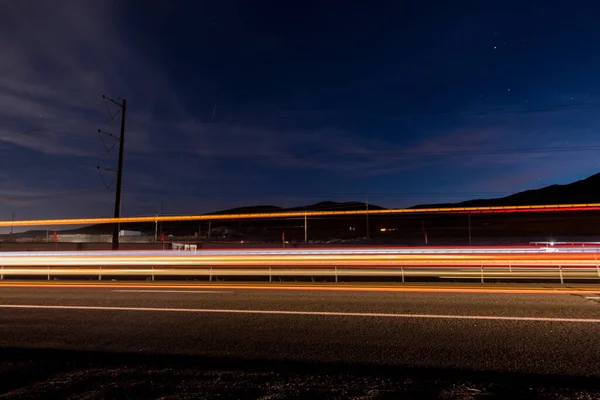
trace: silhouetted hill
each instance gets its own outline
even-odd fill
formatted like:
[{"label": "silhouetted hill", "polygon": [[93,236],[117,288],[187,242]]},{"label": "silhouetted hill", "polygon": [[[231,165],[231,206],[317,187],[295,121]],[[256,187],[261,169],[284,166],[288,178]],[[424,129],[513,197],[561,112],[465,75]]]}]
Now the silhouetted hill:
[{"label": "silhouetted hill", "polygon": [[210,215],[233,214],[251,214],[262,213],[281,212],[285,210],[281,207],[268,205],[261,205],[259,206],[240,207],[229,209],[208,213],[205,215]]},{"label": "silhouetted hill", "polygon": [[[344,211],[363,210],[367,208],[366,203],[358,202],[344,202],[344,203],[329,201],[324,201],[311,205],[286,208],[271,205],[243,207],[228,209],[205,214],[208,215],[235,214],[251,214],[260,213],[283,212],[321,211]],[[369,204],[369,209],[385,209],[377,205]]]},{"label": "silhouetted hill", "polygon": [[[555,185],[522,192],[496,199],[480,199],[454,203],[416,205],[412,208],[463,206],[504,206],[585,203],[600,203],[600,173],[567,185]],[[280,237],[282,231],[289,232],[290,237],[304,238],[304,224],[297,218],[286,219],[218,220],[212,221],[212,228],[222,227],[257,240],[270,237]],[[312,237],[338,237],[364,235],[365,216],[344,216],[311,218],[309,229]],[[287,208],[270,205],[262,205],[229,209],[213,212],[205,215],[272,213],[278,212],[327,211],[349,211],[366,209],[366,204],[362,202],[337,202],[325,201],[310,205]],[[375,232],[382,227],[403,226],[403,230],[414,229],[417,235],[421,234],[423,219],[427,219],[428,233],[432,229],[441,229],[452,222],[455,217],[439,215],[415,216],[415,218],[381,215],[371,217],[370,229]],[[193,235],[198,232],[207,232],[209,221],[181,221],[179,222],[164,222],[159,225],[165,233],[176,235]],[[111,224],[102,224],[64,231],[60,233],[97,234],[111,234],[112,228]],[[123,229],[141,231],[151,235],[157,227],[154,223],[133,223],[120,226]],[[43,236],[46,232],[38,231],[30,231],[16,236]],[[536,214],[523,217],[536,223],[546,217]],[[588,224],[574,223],[573,234],[577,234]],[[485,229],[500,224],[490,216]],[[369,209],[385,209],[377,205],[369,204]],[[579,218],[575,212],[568,217]],[[560,224],[564,224],[565,216],[560,219]],[[587,213],[584,218],[591,218],[591,214]],[[556,228],[552,225],[550,233]],[[414,228],[409,228],[412,224],[416,224]]]},{"label": "silhouetted hill", "polygon": [[[346,211],[365,210],[367,207],[366,203],[360,202],[346,202],[342,203],[329,201],[324,201],[308,206],[288,208],[284,211],[292,212],[305,211]],[[384,209],[386,208],[373,204],[369,204],[369,209],[376,210]]]},{"label": "silhouetted hill", "polygon": [[[366,203],[358,202],[339,202],[325,201],[310,205],[288,208],[284,208],[271,205],[264,205],[234,208],[222,210],[205,214],[206,215],[239,214],[250,214],[263,213],[286,212],[319,211],[345,211],[362,210],[366,209]],[[112,224],[98,224],[80,228],[65,230],[58,230],[63,234],[112,234]],[[200,223],[196,221],[185,221],[183,222],[165,222],[162,224],[166,231],[171,232],[183,232],[196,231]],[[154,232],[155,227],[155,223],[133,223],[122,225],[121,229],[132,230],[146,232]],[[42,236],[46,234],[46,231],[28,231],[23,233],[14,234],[14,237],[21,237]],[[281,223],[276,220],[263,221],[261,220],[254,220],[253,224],[260,226],[268,226]],[[224,226],[239,224],[236,222],[219,221],[219,225]],[[384,208],[374,204],[369,204],[369,209],[375,210]]]},{"label": "silhouetted hill", "polygon": [[422,204],[411,208],[448,207],[474,207],[497,206],[538,205],[561,204],[575,204],[600,203],[600,172],[585,179],[568,184],[562,185],[552,185],[538,189],[528,190],[504,197],[493,199],[478,199],[455,203]]}]

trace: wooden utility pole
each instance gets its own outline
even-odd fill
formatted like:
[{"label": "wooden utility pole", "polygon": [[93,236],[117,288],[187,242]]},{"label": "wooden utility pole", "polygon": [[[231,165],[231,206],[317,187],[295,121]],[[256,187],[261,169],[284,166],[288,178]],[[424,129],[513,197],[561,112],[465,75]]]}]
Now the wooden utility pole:
[{"label": "wooden utility pole", "polygon": [[469,245],[472,245],[471,225],[471,213],[468,213],[468,235]]},{"label": "wooden utility pole", "polygon": [[158,241],[158,221],[155,221],[155,227],[154,242],[157,243]]},{"label": "wooden utility pole", "polygon": [[366,193],[366,212],[367,210],[366,217],[366,236],[367,240],[370,239],[369,219],[369,204],[368,193]]},{"label": "wooden utility pole", "polygon": [[307,222],[307,216],[305,213],[304,218],[304,243],[307,244],[308,242]]},{"label": "wooden utility pole", "polygon": [[[103,95],[103,99],[104,99],[120,107],[121,117],[120,135],[118,138],[111,135],[109,135],[117,140],[119,144],[118,166],[116,174],[116,188],[115,199],[114,218],[120,218],[121,210],[122,185],[123,171],[124,146],[125,138],[126,99],[120,99],[121,102],[114,100]],[[113,225],[112,246],[113,250],[119,250],[119,234],[120,226],[118,222]],[[99,132],[104,133],[100,129]]]},{"label": "wooden utility pole", "polygon": [[[160,214],[161,217],[164,216],[164,200],[161,199],[161,203]],[[163,224],[162,220],[159,224],[159,231],[160,235],[163,235],[164,231],[163,228]]]}]

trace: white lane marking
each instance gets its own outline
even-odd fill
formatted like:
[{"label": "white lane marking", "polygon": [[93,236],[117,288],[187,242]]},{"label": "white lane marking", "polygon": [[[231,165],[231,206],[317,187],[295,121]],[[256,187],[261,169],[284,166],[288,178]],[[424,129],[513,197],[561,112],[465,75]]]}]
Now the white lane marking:
[{"label": "white lane marking", "polygon": [[376,313],[334,312],[299,311],[224,309],[204,309],[180,308],[125,307],[87,306],[37,305],[20,305],[0,304],[0,308],[11,309],[39,309],[62,310],[85,310],[108,311],[130,311],[163,312],[190,313],[210,313],[235,314],[289,315],[314,316],[370,317],[388,318],[441,319],[478,320],[519,321],[550,322],[589,323],[600,323],[600,318],[575,318],[531,317],[505,316],[459,315],[427,314],[410,314]]},{"label": "white lane marking", "polygon": [[589,299],[600,300],[600,296],[589,296],[584,298]]},{"label": "white lane marking", "polygon": [[133,289],[129,290],[123,289],[121,290],[117,289],[111,291],[116,292],[139,293],[215,293],[219,294],[230,293],[234,293],[231,291],[227,291],[205,290],[135,290]]}]

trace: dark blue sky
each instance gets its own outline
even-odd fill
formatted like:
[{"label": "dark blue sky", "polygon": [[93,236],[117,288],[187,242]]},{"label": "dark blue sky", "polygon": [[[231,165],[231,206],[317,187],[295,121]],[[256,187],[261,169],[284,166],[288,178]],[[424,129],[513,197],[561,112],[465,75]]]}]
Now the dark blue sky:
[{"label": "dark blue sky", "polygon": [[19,218],[111,216],[114,185],[107,190],[95,166],[116,169],[116,148],[107,156],[97,128],[118,134],[118,120],[111,120],[100,95],[128,98],[128,108],[123,215],[156,214],[163,200],[166,214],[197,213],[251,204],[299,205],[325,200],[363,200],[367,191],[371,202],[391,207],[499,196],[521,190],[581,179],[599,171],[600,30],[596,20],[600,7],[593,1],[456,1],[452,2],[246,1],[61,1],[59,5],[42,1],[5,2],[0,16],[0,198],[2,219],[9,219],[13,210]]}]

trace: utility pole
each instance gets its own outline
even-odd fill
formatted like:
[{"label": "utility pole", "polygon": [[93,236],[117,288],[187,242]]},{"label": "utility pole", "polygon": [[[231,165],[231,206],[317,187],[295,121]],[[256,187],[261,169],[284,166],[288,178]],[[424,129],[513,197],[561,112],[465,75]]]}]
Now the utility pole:
[{"label": "utility pole", "polygon": [[[12,215],[12,220],[14,224],[15,218],[15,214],[13,210]],[[11,225],[10,234],[11,236],[13,233],[13,231],[14,225]]]},{"label": "utility pole", "polygon": [[[116,183],[114,218],[120,218],[121,212],[122,183],[125,133],[126,99],[120,99],[121,103],[104,95],[103,94],[103,99],[112,103],[120,107],[121,117],[120,135],[118,138],[108,134],[107,135],[112,137],[119,142],[119,150],[118,165]],[[116,222],[113,227],[112,244],[112,250],[119,250],[119,236],[120,224]],[[104,133],[100,129],[99,133]]]},{"label": "utility pole", "polygon": [[[161,217],[164,216],[164,202],[161,198],[161,204],[160,215]],[[163,221],[161,219],[159,230],[162,237],[163,234]]]},{"label": "utility pole", "polygon": [[366,212],[367,210],[366,217],[366,234],[367,240],[370,239],[369,220],[369,204],[368,193],[366,193]]},{"label": "utility pole", "polygon": [[158,241],[158,222],[156,219],[155,223],[155,227],[154,242],[157,243]]},{"label": "utility pole", "polygon": [[468,213],[468,233],[469,245],[473,244],[472,243],[471,234],[471,213]]},{"label": "utility pole", "polygon": [[304,219],[304,242],[306,245],[308,240],[307,237],[307,215],[305,212]]}]

